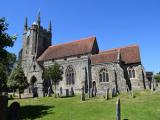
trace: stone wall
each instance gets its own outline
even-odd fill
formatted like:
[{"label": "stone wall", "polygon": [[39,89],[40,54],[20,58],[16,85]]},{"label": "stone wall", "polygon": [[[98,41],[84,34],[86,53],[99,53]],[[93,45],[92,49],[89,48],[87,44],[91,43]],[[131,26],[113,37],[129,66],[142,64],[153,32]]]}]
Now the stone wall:
[{"label": "stone wall", "polygon": [[[70,92],[72,86],[75,93],[80,93],[81,91],[82,86],[84,86],[85,81],[87,77],[86,76],[85,67],[88,71],[88,55],[81,55],[80,57],[74,56],[68,57],[64,59],[65,58],[55,60],[45,61],[43,65],[47,68],[48,67],[54,64],[55,62],[61,65],[63,69],[63,77],[62,82],[61,80],[58,86],[57,91],[58,92],[60,92],[60,88],[62,88],[62,93],[65,94],[66,94],[66,89],[69,89]],[[75,73],[75,84],[73,85],[67,85],[66,82],[66,70],[69,65],[70,67],[70,64],[73,68]]]},{"label": "stone wall", "polygon": [[[100,64],[92,65],[91,69],[92,77],[92,82],[94,81],[96,82],[97,92],[100,94],[104,94],[102,93],[106,92],[106,91],[108,87],[110,89],[110,93],[112,88],[116,88],[120,91],[125,91],[126,89],[126,80],[124,79],[123,70],[119,65],[112,63],[102,63],[104,64]],[[103,70],[103,68],[107,70],[109,74],[109,82],[101,82],[100,84],[99,79],[99,73],[102,68]]]},{"label": "stone wall", "polygon": [[148,88],[148,84],[144,68],[143,67],[141,64],[134,64],[130,65],[125,65],[124,68],[126,71],[127,74],[128,72],[128,68],[131,67],[135,70],[135,78],[129,78],[129,75],[127,75],[128,77],[129,82],[130,80],[132,90],[142,90],[146,88]]}]

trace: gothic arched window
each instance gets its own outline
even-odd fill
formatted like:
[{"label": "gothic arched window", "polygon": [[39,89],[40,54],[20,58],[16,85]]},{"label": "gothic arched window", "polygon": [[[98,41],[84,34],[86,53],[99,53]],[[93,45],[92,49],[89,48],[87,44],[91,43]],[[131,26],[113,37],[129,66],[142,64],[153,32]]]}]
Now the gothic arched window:
[{"label": "gothic arched window", "polygon": [[99,75],[99,82],[109,82],[109,78],[108,71],[105,69],[101,69]]},{"label": "gothic arched window", "polygon": [[135,70],[134,69],[130,67],[129,69],[128,67],[128,73],[130,78],[135,78]]},{"label": "gothic arched window", "polygon": [[72,66],[68,66],[66,70],[66,83],[67,85],[71,85],[75,83],[75,73]]}]

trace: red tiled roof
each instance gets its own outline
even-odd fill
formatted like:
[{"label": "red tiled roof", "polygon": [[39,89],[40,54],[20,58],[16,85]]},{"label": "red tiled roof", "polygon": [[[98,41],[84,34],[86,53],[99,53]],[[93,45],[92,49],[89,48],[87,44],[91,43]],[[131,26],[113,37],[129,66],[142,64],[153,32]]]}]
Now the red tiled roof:
[{"label": "red tiled roof", "polygon": [[141,62],[139,48],[137,45],[131,45],[133,46],[128,46],[120,48],[113,49],[106,51],[101,52],[98,54],[94,55],[90,57],[91,59],[91,63],[94,64],[109,62],[115,62],[117,61],[118,51],[119,49],[120,51],[121,59],[125,64],[136,63]]},{"label": "red tiled roof", "polygon": [[71,42],[57,45],[49,46],[42,54],[38,59],[38,61],[43,61],[47,60],[60,58],[70,56],[83,54],[88,53],[92,53],[93,46],[95,41],[96,41],[96,37],[88,37],[90,38],[86,38],[79,40],[78,40]]}]

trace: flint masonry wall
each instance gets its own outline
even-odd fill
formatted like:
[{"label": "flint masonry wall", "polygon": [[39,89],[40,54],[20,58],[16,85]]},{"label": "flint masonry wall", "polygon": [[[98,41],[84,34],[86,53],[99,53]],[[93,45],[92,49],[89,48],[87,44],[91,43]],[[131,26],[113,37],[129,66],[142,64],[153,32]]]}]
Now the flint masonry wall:
[{"label": "flint masonry wall", "polygon": [[126,70],[128,72],[129,67],[132,67],[135,71],[135,78],[129,78],[129,74],[128,76],[128,80],[129,80],[131,84],[132,90],[143,90],[144,88],[148,88],[149,85],[148,84],[147,77],[146,79],[146,74],[144,68],[141,64],[134,64],[130,65],[124,65],[124,70]]},{"label": "flint masonry wall", "polygon": [[[119,91],[126,91],[126,80],[124,78],[123,69],[118,65],[114,63],[101,63],[103,64],[98,64],[92,65],[91,69],[92,77],[92,82],[95,81],[96,83],[97,90],[98,94],[104,94],[104,91],[105,93],[108,87],[110,90],[111,93],[112,88],[118,88]],[[109,82],[101,82],[100,84],[99,79],[99,74],[101,69],[103,69],[103,68],[107,70],[108,72],[109,78]],[[116,82],[117,80],[117,84]]]},{"label": "flint masonry wall", "polygon": [[[72,86],[74,90],[74,92],[78,93],[82,92],[81,91],[82,86],[86,86],[84,84],[87,77],[86,76],[85,67],[88,71],[88,55],[82,55],[79,57],[75,56],[59,59],[52,61],[54,60],[46,61],[45,61],[43,65],[47,68],[48,67],[54,64],[55,62],[61,65],[63,69],[63,80],[61,81],[60,82],[58,86],[57,92],[59,92],[60,87],[62,87],[63,93],[64,94],[65,94],[65,90],[68,89],[70,90]],[[66,82],[66,70],[69,65],[70,67],[70,64],[73,68],[75,73],[75,84],[73,85],[67,85]]]}]

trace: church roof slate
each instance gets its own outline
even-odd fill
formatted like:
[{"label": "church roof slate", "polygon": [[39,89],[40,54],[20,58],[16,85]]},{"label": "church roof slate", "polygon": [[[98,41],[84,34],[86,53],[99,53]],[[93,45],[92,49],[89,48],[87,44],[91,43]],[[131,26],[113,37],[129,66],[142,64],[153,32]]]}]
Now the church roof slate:
[{"label": "church roof slate", "polygon": [[94,44],[96,41],[96,37],[89,37],[87,38],[82,39],[78,40],[75,40],[75,41],[62,44],[50,46],[46,49],[38,59],[38,61],[44,61],[48,60],[61,58],[69,56],[79,55],[83,54],[92,53],[93,48]]},{"label": "church roof slate", "polygon": [[121,60],[122,61],[126,64],[138,63],[141,62],[140,56],[139,47],[138,45],[133,45],[124,47],[120,48],[117,48],[105,51],[99,52],[99,54],[94,55],[90,57],[92,65],[93,64],[95,64],[109,62],[117,62],[118,50],[120,50]]}]

